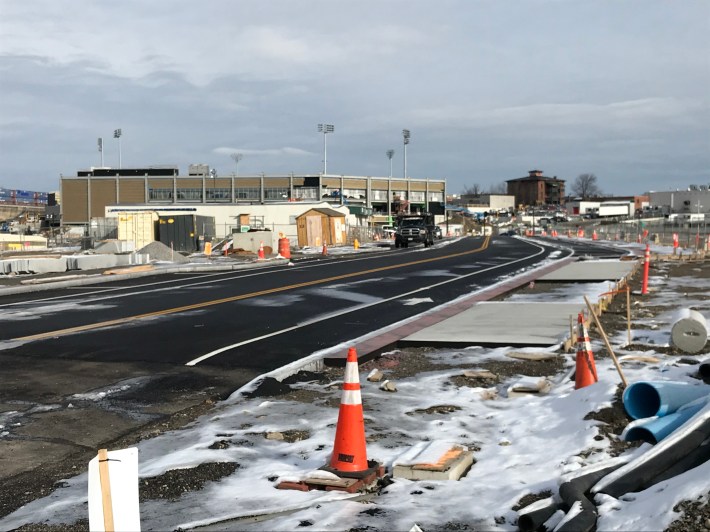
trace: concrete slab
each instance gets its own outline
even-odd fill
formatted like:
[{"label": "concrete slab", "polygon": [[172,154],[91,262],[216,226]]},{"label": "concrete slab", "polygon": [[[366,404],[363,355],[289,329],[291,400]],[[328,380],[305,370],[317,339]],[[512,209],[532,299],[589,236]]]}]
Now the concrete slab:
[{"label": "concrete slab", "polygon": [[148,254],[134,253],[127,253],[129,254],[115,255],[116,261],[116,266],[146,265],[150,262],[150,258]]},{"label": "concrete slab", "polygon": [[548,273],[540,277],[538,281],[560,281],[571,282],[617,280],[622,279],[633,273],[638,264],[633,261],[616,261],[604,260],[602,261],[581,261],[569,264],[557,270]]},{"label": "concrete slab", "polygon": [[570,316],[576,317],[583,309],[584,305],[579,303],[527,303],[505,302],[482,302],[463,312],[406,337],[397,343],[401,346],[438,346],[461,347],[476,345],[552,346],[561,342],[569,335]]},{"label": "concrete slab", "polygon": [[67,257],[68,261],[67,265],[69,270],[81,270],[100,269],[111,268],[117,266],[117,260],[115,255],[78,255]]},{"label": "concrete slab", "polygon": [[39,274],[48,273],[61,273],[67,271],[67,261],[65,257],[58,258],[35,258],[27,259],[29,271]]}]

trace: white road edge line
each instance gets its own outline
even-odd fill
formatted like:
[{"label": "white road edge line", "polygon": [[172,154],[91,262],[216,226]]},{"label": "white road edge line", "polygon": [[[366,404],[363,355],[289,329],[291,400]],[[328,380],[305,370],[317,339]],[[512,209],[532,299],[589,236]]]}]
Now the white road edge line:
[{"label": "white road edge line", "polygon": [[538,256],[545,252],[545,248],[536,244],[532,244],[540,247],[540,251],[534,254],[518,259],[464,275],[459,276],[408,292],[373,302],[347,308],[341,311],[326,315],[277,331],[261,336],[226,346],[201,356],[186,363],[185,366],[194,366],[201,362],[217,355],[235,348],[295,330],[301,327],[311,325],[329,319],[384,303],[414,294],[482,273],[509,265]]}]

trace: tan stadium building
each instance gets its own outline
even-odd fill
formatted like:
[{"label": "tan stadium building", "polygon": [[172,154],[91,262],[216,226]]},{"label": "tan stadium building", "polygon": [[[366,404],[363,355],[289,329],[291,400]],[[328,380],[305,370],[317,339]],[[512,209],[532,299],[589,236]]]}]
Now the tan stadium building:
[{"label": "tan stadium building", "polygon": [[75,177],[61,176],[61,225],[89,225],[93,219],[106,217],[107,208],[119,206],[128,209],[133,207],[152,208],[157,211],[194,207],[193,212],[202,211],[201,207],[210,207],[210,211],[222,211],[225,218],[240,214],[240,207],[251,205],[276,206],[285,202],[324,203],[334,207],[347,206],[351,214],[356,216],[359,224],[372,226],[386,224],[399,212],[430,212],[443,218],[446,193],[446,179],[411,179],[367,176],[299,175],[216,176],[207,165],[190,165],[188,175],[179,175],[178,167],[155,167],[128,169],[100,168],[79,171]]}]

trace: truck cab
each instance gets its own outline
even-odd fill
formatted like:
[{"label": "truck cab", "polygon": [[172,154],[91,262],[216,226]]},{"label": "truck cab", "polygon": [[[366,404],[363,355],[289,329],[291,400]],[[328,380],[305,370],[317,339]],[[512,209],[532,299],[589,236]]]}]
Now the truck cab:
[{"label": "truck cab", "polygon": [[410,243],[422,243],[426,248],[434,244],[434,231],[433,216],[427,213],[418,215],[414,214],[404,214],[397,216],[397,223],[395,233],[395,248],[408,247]]}]

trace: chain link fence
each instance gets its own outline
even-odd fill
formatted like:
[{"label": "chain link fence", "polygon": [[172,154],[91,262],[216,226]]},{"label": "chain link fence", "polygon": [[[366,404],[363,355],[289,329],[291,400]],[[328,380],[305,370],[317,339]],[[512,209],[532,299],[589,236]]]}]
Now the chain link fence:
[{"label": "chain link fence", "polygon": [[660,220],[646,220],[643,219],[623,222],[615,221],[596,221],[582,225],[568,224],[562,224],[555,226],[560,234],[564,232],[593,239],[595,232],[598,239],[631,242],[643,242],[648,241],[658,245],[667,246],[674,246],[674,242],[678,241],[678,246],[688,249],[703,250],[708,250],[709,246],[710,227],[706,221],[695,223]]}]

